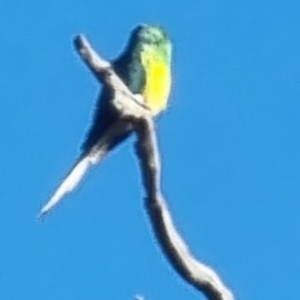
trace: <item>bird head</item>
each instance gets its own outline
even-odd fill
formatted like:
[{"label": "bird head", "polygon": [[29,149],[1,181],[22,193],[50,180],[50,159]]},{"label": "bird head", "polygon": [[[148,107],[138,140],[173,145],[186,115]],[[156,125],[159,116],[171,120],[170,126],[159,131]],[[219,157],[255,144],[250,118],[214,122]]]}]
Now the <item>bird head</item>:
[{"label": "bird head", "polygon": [[142,24],[134,28],[131,34],[128,45],[129,51],[138,49],[142,51],[149,50],[163,52],[167,57],[171,57],[171,43],[170,38],[167,33],[162,27],[158,26]]},{"label": "bird head", "polygon": [[170,38],[166,32],[162,27],[158,26],[149,25],[143,24],[139,24],[132,32],[132,39],[138,41],[136,42],[141,42],[146,44],[150,44],[150,45],[163,43],[170,42]]}]

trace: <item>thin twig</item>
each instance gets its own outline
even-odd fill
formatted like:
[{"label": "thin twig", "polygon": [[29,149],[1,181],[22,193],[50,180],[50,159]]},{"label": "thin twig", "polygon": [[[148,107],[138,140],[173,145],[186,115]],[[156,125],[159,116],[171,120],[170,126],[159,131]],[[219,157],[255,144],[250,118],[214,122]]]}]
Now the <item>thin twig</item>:
[{"label": "thin twig", "polygon": [[[138,94],[133,95],[126,85],[123,82],[116,74],[113,69],[111,64],[102,58],[92,47],[86,38],[82,35],[78,35],[74,40],[74,45],[77,52],[100,83],[102,83],[109,87],[114,94],[114,96],[111,100],[113,106],[117,111],[121,117],[125,118],[136,119],[142,118],[145,114],[150,114],[150,112],[147,112],[147,106],[143,102],[142,96]],[[129,116],[125,115],[129,112]],[[131,99],[128,101],[125,99]]]}]

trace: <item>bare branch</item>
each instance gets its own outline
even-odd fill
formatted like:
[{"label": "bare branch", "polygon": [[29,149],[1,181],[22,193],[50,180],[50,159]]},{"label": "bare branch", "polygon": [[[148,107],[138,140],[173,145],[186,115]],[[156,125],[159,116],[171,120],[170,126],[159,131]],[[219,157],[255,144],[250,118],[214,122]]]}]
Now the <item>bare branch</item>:
[{"label": "bare branch", "polygon": [[[116,74],[113,69],[110,63],[105,60],[98,55],[87,40],[83,35],[78,35],[74,40],[74,45],[76,50],[79,54],[88,67],[100,82],[111,88],[111,89],[115,94],[112,103],[120,115],[120,116],[124,118],[137,119],[141,118],[145,113],[150,114],[150,112],[146,112],[147,106],[143,103],[143,99],[141,95],[133,95],[126,85],[123,82]],[[131,99],[128,101],[125,99],[127,98]],[[127,117],[127,111],[130,114]]]},{"label": "bare branch", "polygon": [[98,79],[101,81],[101,78],[99,78],[99,74],[104,74],[102,73],[107,72],[107,69],[111,68],[111,64],[100,57],[96,52],[91,46],[87,40],[84,35],[79,35],[74,38],[74,44],[75,48],[88,67],[96,77]]},{"label": "bare branch", "polygon": [[233,300],[234,298],[232,294],[229,290],[222,282],[218,275],[209,267],[195,259],[182,238],[176,229],[166,202],[162,194],[160,185],[161,181],[160,176],[160,161],[157,140],[152,118],[144,118],[139,124],[137,128],[138,135],[137,146],[137,151],[143,175],[143,180],[147,195],[145,202],[148,214],[150,218],[151,224],[156,237],[165,254],[173,266],[183,278],[197,289],[205,294],[209,300]]},{"label": "bare branch", "polygon": [[154,233],[164,253],[174,268],[184,279],[198,290],[204,293],[209,300],[234,300],[234,297],[230,290],[225,286],[214,270],[194,258],[184,241],[176,229],[170,212],[161,191],[160,162],[160,158],[155,130],[154,122],[150,113],[142,102],[141,95],[133,95],[114,71],[110,63],[101,58],[92,48],[83,35],[79,35],[74,41],[75,47],[81,57],[99,81],[111,88],[114,93],[114,98],[111,103],[119,114],[121,119],[124,119],[132,125],[137,134],[138,138],[136,147],[143,178],[143,182],[147,196],[144,200]]}]

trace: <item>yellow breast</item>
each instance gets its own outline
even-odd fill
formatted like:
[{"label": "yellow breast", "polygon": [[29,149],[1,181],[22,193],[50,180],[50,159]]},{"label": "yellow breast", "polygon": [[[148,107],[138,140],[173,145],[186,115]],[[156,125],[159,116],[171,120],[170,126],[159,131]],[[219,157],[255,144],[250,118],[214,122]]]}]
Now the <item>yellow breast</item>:
[{"label": "yellow breast", "polygon": [[170,92],[171,86],[171,71],[170,66],[166,62],[161,59],[142,54],[142,63],[146,73],[146,77],[145,88],[143,94],[146,103],[149,107],[154,115],[156,115],[166,108]]}]

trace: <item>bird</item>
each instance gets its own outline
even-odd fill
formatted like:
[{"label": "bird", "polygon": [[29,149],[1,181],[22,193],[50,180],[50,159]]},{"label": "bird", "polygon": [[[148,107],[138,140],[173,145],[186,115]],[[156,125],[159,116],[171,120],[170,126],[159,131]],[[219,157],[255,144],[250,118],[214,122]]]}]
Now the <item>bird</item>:
[{"label": "bird", "polygon": [[[172,76],[172,43],[170,37],[165,29],[161,26],[145,24],[139,24],[132,30],[124,50],[111,64],[116,73],[133,94],[140,94],[145,104],[154,118],[158,115],[167,107],[171,88]],[[129,137],[133,130],[132,125],[128,123],[120,121],[117,114],[112,108],[111,102],[112,96],[111,91],[108,87],[103,86],[94,110],[94,114],[90,128],[81,147],[81,154],[71,169],[64,178],[50,199],[40,210],[39,217],[43,217],[51,211],[65,196],[73,191],[77,187],[84,176],[91,167],[97,164],[103,156]]]}]

